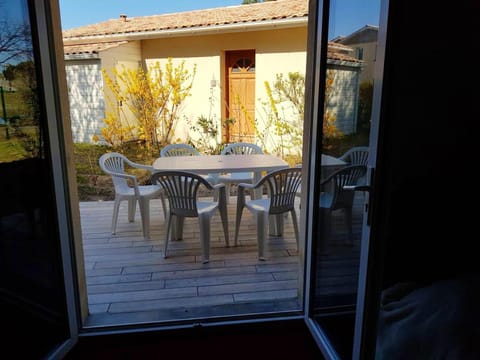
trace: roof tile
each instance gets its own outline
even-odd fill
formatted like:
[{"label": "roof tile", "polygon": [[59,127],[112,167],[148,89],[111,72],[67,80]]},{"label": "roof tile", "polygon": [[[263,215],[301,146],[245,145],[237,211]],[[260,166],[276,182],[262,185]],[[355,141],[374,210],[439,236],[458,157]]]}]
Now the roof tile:
[{"label": "roof tile", "polygon": [[308,16],[308,0],[278,0],[252,4],[232,6],[167,14],[137,17],[129,18],[121,15],[118,19],[113,19],[98,23],[63,31],[63,35],[64,41],[72,38],[144,32],[190,28],[194,28],[242,23],[267,21],[271,20],[304,17]]}]

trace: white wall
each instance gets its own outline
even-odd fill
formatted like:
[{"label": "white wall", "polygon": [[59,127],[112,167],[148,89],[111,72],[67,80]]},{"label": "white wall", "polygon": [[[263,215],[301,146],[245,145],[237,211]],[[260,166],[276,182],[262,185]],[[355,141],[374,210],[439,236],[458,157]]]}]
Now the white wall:
[{"label": "white wall", "polygon": [[327,106],[331,109],[336,118],[336,127],[345,135],[351,134],[356,132],[357,122],[358,100],[358,96],[360,69],[360,64],[356,67],[346,66],[333,66],[331,65],[327,68],[334,70],[334,82],[333,91],[331,95]]},{"label": "white wall", "polygon": [[103,125],[103,121],[105,106],[103,92],[103,83],[101,71],[101,63],[99,59],[92,59],[88,60],[66,60],[66,74],[70,107],[73,141],[90,143],[94,134],[99,134],[100,129]]}]

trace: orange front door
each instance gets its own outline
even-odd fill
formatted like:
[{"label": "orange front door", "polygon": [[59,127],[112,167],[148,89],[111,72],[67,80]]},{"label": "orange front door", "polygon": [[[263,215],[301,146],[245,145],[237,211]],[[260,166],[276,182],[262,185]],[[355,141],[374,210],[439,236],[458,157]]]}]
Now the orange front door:
[{"label": "orange front door", "polygon": [[240,141],[249,142],[254,142],[255,134],[255,50],[244,50],[242,51],[232,51],[226,53],[227,79],[227,110],[226,108],[227,119],[232,123],[228,126],[225,126],[225,137],[227,142],[236,142]]}]

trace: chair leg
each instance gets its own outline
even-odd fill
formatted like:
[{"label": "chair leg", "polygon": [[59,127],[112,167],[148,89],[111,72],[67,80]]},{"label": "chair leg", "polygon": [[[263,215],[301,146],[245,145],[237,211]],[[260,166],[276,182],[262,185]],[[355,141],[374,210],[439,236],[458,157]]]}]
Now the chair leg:
[{"label": "chair leg", "polygon": [[[229,247],[229,238],[228,219],[227,206],[225,201],[220,201],[219,204],[219,210],[224,232],[225,242],[226,240],[226,246]],[[222,199],[224,196],[222,193],[220,196]]]},{"label": "chair leg", "polygon": [[136,199],[134,198],[129,198],[128,201],[128,221],[130,222],[134,222],[135,213],[136,209]]},{"label": "chair leg", "polygon": [[229,182],[225,182],[226,199],[226,204],[229,204],[230,197],[231,185]]},{"label": "chair leg", "polygon": [[183,230],[184,222],[185,218],[181,216],[176,216],[176,220],[174,224],[173,225],[173,234],[172,240],[178,241],[183,239]]},{"label": "chair leg", "polygon": [[237,246],[238,244],[238,239],[239,229],[241,221],[242,216],[243,208],[239,202],[237,205],[236,217],[235,228],[234,242],[234,246]]},{"label": "chair leg", "polygon": [[272,236],[281,236],[283,235],[284,223],[283,218],[281,214],[277,214],[279,215],[269,215],[270,226],[269,227],[269,234]]},{"label": "chair leg", "polygon": [[149,203],[149,199],[145,198],[138,198],[140,210],[141,217],[142,227],[144,237],[147,241],[150,237],[150,214]]},{"label": "chair leg", "polygon": [[121,202],[120,198],[116,196],[114,202],[114,206],[112,220],[111,233],[114,234],[116,233],[116,229],[118,218],[119,209],[120,203]]},{"label": "chair leg", "polygon": [[210,239],[210,222],[211,220],[209,215],[203,214],[198,217],[200,232],[200,236],[202,252],[202,263],[204,264],[209,262]]},{"label": "chair leg", "polygon": [[167,258],[167,250],[168,242],[172,232],[172,222],[174,215],[170,214],[168,214],[167,217],[167,226],[165,243],[164,248],[164,258]]},{"label": "chair leg", "polygon": [[295,209],[293,209],[289,212],[291,213],[292,221],[294,228],[295,235],[297,246],[297,250],[299,246],[299,231],[298,226],[297,217]]},{"label": "chair leg", "polygon": [[268,214],[262,212],[258,212],[256,215],[257,221],[257,232],[258,254],[258,259],[261,260],[265,260],[264,253],[264,247],[266,238],[267,230],[267,225],[266,218],[268,218]]},{"label": "chair leg", "polygon": [[160,198],[162,205],[164,216],[164,220],[167,221],[167,215],[168,217],[167,212],[168,210],[164,194],[160,194]]}]

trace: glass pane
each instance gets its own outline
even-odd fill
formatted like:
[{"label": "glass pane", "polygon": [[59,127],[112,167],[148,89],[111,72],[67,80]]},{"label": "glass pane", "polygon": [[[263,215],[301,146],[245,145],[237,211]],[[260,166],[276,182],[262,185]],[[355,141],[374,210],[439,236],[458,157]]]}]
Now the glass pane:
[{"label": "glass pane", "polygon": [[[155,322],[186,323],[232,321],[248,318],[300,315],[303,307],[303,240],[298,247],[294,219],[300,221],[300,196],[290,197],[295,209],[268,221],[268,232],[262,232],[263,224],[252,211],[253,207],[245,207],[241,217],[237,217],[238,184],[256,181],[274,168],[300,164],[302,159],[303,117],[308,16],[308,1],[296,0],[292,2],[267,1],[256,4],[231,6],[228,1],[210,2],[190,2],[186,8],[162,2],[124,21],[146,36],[112,47],[110,40],[124,30],[103,31],[118,21],[87,16],[84,20],[88,27],[73,28],[68,18],[75,14],[75,2],[61,0],[66,72],[78,185],[89,315],[84,326],[95,327]],[[197,217],[185,218],[175,229],[183,232],[167,243],[168,215],[171,208],[164,207],[159,197],[149,199],[149,222],[144,228],[138,205],[135,215],[129,219],[125,201],[115,210],[115,191],[111,176],[99,167],[100,155],[117,151],[136,163],[151,165],[161,162],[154,170],[179,170],[199,173],[226,185],[230,247],[226,246],[223,224],[218,212],[213,214],[208,236],[200,229]],[[137,92],[122,75],[125,69],[134,75],[140,68],[158,79],[169,72],[166,67],[169,57],[172,61],[170,69],[179,73],[169,81],[155,81],[146,92]],[[254,20],[246,22],[245,32],[224,31],[210,32],[209,22],[222,18],[234,24],[239,22],[239,6]],[[167,145],[193,145],[199,154],[179,161],[160,156]],[[264,154],[229,155],[227,161],[221,153],[229,143],[247,142],[260,147]],[[140,185],[151,185],[151,174],[144,169],[135,169],[125,166],[125,171],[137,174]],[[203,203],[211,202],[215,194],[202,188],[197,194]],[[291,22],[291,27],[263,27],[264,21]],[[209,262],[204,264],[206,256],[200,234],[209,239]],[[159,20],[159,29],[146,30],[143,21]],[[163,36],[178,28],[191,28],[177,37]],[[109,85],[115,83],[125,92],[116,97]],[[104,38],[92,46],[91,31]],[[120,3],[117,8],[109,7],[113,14],[125,13]],[[162,94],[142,103],[141,95]],[[74,39],[85,31],[86,38],[83,44]],[[268,196],[266,188],[253,194]],[[247,188],[246,199],[251,206],[250,192]],[[171,19],[172,24],[164,24],[165,17]],[[145,112],[140,109],[148,101]],[[239,236],[234,240],[236,228]]]},{"label": "glass pane", "polygon": [[343,186],[364,184],[369,148],[369,139],[372,103],[373,84],[380,6],[380,1],[365,1],[336,0],[331,2],[329,19],[328,46],[323,132],[322,165],[320,171],[320,193],[318,217],[318,233],[314,238],[317,243],[315,281],[313,300],[314,317],[342,358],[351,358],[360,256],[360,241],[361,241],[365,194],[361,191],[345,190]]},{"label": "glass pane", "polygon": [[3,323],[8,333],[6,343],[23,339],[28,341],[27,346],[16,349],[17,354],[41,359],[70,335],[66,321],[65,293],[60,255],[57,220],[51,175],[51,165],[46,155],[47,149],[43,136],[46,130],[42,107],[39,80],[36,76],[35,46],[30,25],[28,1],[5,0],[0,2],[0,199],[0,306]]}]

